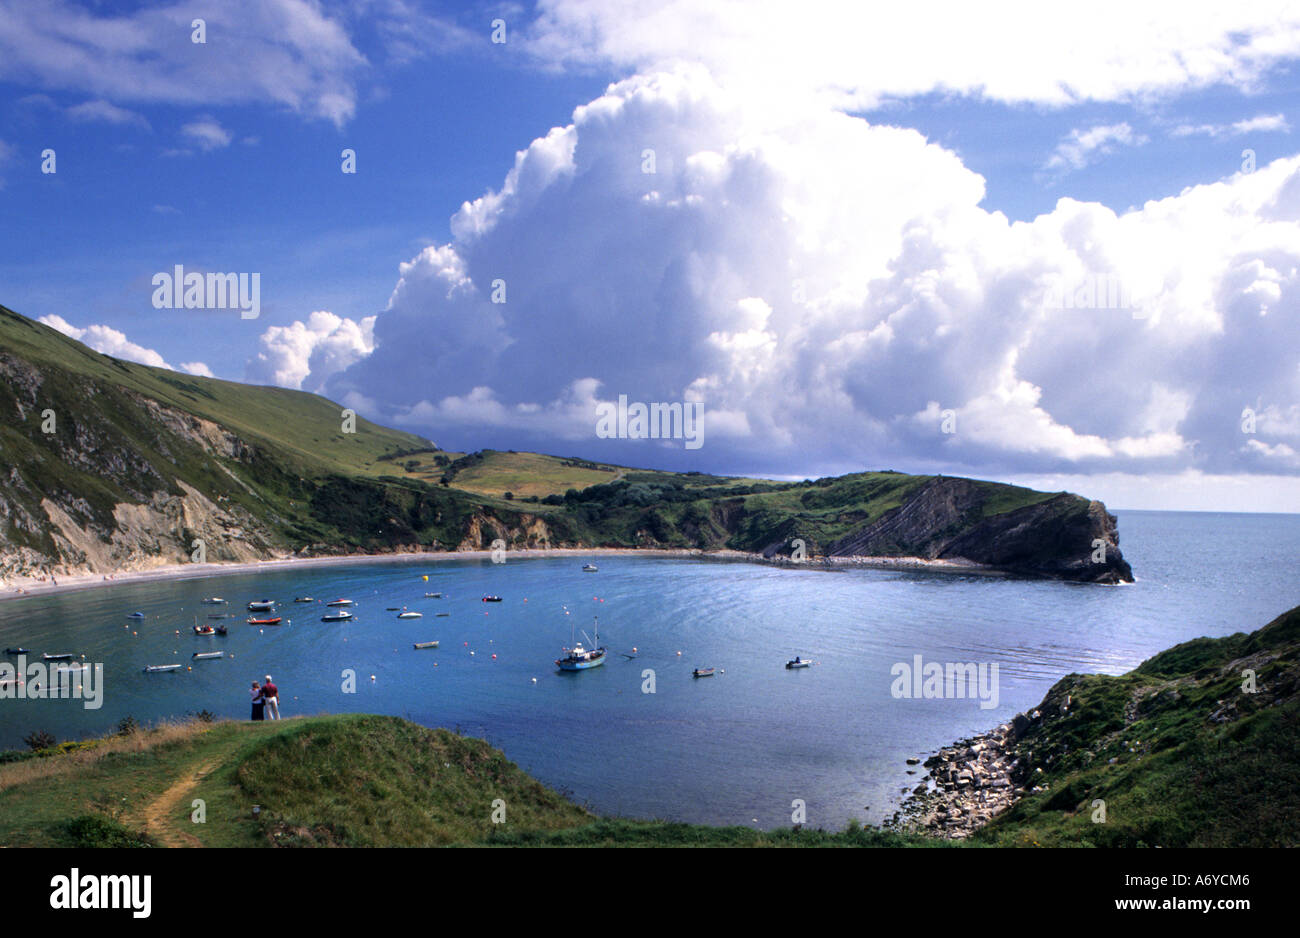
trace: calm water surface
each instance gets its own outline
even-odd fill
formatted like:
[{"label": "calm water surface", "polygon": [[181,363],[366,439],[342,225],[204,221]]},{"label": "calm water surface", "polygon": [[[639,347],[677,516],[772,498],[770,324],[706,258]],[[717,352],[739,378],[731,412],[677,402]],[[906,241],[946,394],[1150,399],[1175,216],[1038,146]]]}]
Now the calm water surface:
[{"label": "calm water surface", "polygon": [[[388,713],[485,737],[537,777],[603,813],[768,827],[789,824],[792,799],[804,799],[811,826],[841,827],[851,816],[877,823],[892,814],[903,788],[917,784],[904,761],[996,724],[1036,704],[1066,672],[1122,673],[1161,649],[1193,637],[1253,630],[1300,602],[1300,516],[1119,512],[1122,544],[1139,582],[1119,588],[880,570],[808,570],[648,556],[598,558],[599,573],[582,573],[582,558],[375,564],[130,585],[0,603],[0,645],[76,654],[105,664],[105,705],[86,711],[80,701],[0,700],[0,747],[21,747],[22,736],[39,727],[65,738],[106,731],[128,713],[143,722],[205,709],[223,716],[247,718],[247,685],[269,672],[280,687],[284,715],[349,711]],[[998,706],[982,710],[978,700],[894,700],[890,667],[920,654],[927,661],[999,664]],[[558,674],[552,664],[576,627],[590,632],[595,614],[612,657],[604,667],[580,674]],[[194,637],[191,624],[215,609],[199,602],[212,594],[230,599],[229,637]],[[274,629],[244,625],[244,603],[264,597],[278,599],[291,623]],[[293,606],[295,595],[357,600],[356,621],[320,623],[321,606]],[[143,674],[143,665],[190,661],[191,653],[212,648],[234,655],[173,673]],[[817,661],[815,668],[790,672],[782,664],[797,653]],[[398,621],[387,605],[423,611],[423,620]],[[692,667],[725,669],[712,679],[691,679]],[[412,650],[412,641],[439,638],[439,650]],[[655,694],[642,693],[645,669],[654,670]],[[342,691],[347,670],[356,672],[356,693]],[[499,605],[480,602],[485,592],[503,596]],[[143,623],[123,618],[136,609],[147,614]]]}]

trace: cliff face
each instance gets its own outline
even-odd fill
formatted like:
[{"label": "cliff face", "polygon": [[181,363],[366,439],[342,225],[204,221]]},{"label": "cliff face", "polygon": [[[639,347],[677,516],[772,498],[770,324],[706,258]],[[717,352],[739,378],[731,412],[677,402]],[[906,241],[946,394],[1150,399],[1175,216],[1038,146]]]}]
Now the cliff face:
[{"label": "cliff face", "polygon": [[968,479],[938,477],[921,486],[905,503],[826,547],[827,556],[914,556],[932,559],[967,560],[1016,574],[1110,584],[1133,581],[1132,571],[1119,548],[1116,520],[1101,503],[1065,493],[1006,512],[989,514],[989,495],[982,487]]}]

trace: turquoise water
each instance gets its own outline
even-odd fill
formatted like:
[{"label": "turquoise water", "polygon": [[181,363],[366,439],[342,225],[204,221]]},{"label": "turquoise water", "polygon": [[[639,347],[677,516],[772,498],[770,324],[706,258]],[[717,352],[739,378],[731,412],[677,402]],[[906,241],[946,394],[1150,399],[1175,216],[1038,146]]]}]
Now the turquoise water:
[{"label": "turquoise water", "polygon": [[[803,799],[811,826],[841,827],[851,816],[876,823],[892,813],[903,788],[917,785],[904,760],[994,725],[1035,703],[1066,672],[1122,673],[1159,650],[1193,637],[1253,630],[1300,602],[1300,516],[1121,512],[1121,544],[1140,581],[1120,588],[865,569],[829,571],[649,556],[601,556],[598,574],[582,573],[580,557],[356,565],[130,585],[0,603],[0,645],[79,654],[105,665],[104,706],[90,711],[77,700],[0,700],[0,747],[20,747],[22,736],[39,727],[66,738],[106,731],[128,713],[143,722],[203,709],[246,719],[249,682],[270,672],[279,686],[284,715],[353,711],[388,713],[485,737],[534,775],[603,813],[768,827],[789,824],[793,799]],[[920,654],[927,661],[999,665],[998,706],[986,710],[974,699],[895,699],[891,666]],[[552,663],[570,641],[571,624],[590,632],[595,613],[611,657],[604,667],[577,674],[558,673]],[[230,599],[229,637],[195,637],[190,627],[214,609],[199,602],[212,594]],[[323,601],[346,595],[359,603],[355,622],[320,623],[321,608],[292,605],[304,593]],[[280,599],[288,626],[260,628],[243,624],[244,603],[264,597]],[[189,660],[193,651],[222,648],[234,658],[193,662],[193,671],[144,675],[143,665]],[[426,613],[423,620],[399,621],[385,606],[404,606]],[[782,664],[797,653],[818,663],[808,670],[786,671]],[[692,667],[724,670],[713,678],[693,680]],[[438,650],[413,650],[410,643],[434,637]],[[654,671],[655,694],[642,693],[646,668]],[[344,692],[345,671],[356,672],[355,693]],[[499,605],[480,602],[485,592],[503,596]],[[135,609],[147,614],[143,623],[123,618]]]}]

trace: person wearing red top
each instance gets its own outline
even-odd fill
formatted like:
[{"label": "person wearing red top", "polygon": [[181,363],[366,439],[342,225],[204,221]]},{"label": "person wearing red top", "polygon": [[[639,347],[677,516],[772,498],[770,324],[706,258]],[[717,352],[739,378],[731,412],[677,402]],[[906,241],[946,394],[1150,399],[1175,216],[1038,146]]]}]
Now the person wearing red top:
[{"label": "person wearing red top", "polygon": [[280,716],[278,704],[278,689],[272,680],[270,675],[265,675],[265,682],[262,687],[262,694],[265,704],[266,719],[279,720]]}]

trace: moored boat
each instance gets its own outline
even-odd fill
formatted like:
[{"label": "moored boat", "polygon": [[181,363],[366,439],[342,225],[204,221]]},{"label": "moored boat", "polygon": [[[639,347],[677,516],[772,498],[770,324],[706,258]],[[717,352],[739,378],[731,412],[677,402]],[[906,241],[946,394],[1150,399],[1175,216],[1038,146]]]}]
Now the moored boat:
[{"label": "moored boat", "polygon": [[10,647],[5,649],[5,653],[11,655],[26,654],[30,654],[30,649],[19,647]]},{"label": "moored boat", "polygon": [[182,667],[182,665],[177,663],[178,664],[154,665],[147,666],[142,670],[146,673],[154,673],[171,671],[176,670]]},{"label": "moored boat", "polygon": [[197,652],[192,655],[192,659],[215,659],[223,657],[224,652],[220,651],[213,651],[209,652]]},{"label": "moored boat", "polygon": [[71,653],[63,654],[53,654],[43,653],[41,656],[42,660],[49,661],[70,660],[75,656]]},{"label": "moored boat", "polygon": [[418,642],[413,643],[413,649],[422,649],[437,648],[439,645],[439,641],[435,640],[430,641]]},{"label": "moored boat", "polygon": [[328,613],[322,616],[321,621],[323,622],[346,621],[354,618],[354,614],[345,610],[333,613]]},{"label": "moored boat", "polygon": [[145,614],[141,612],[134,612],[127,614],[126,618],[137,619],[145,619]]},{"label": "moored boat", "polygon": [[342,598],[325,603],[329,607],[345,607],[354,605],[354,601],[350,599]]},{"label": "moored boat", "polygon": [[247,606],[248,611],[268,611],[274,608],[276,604],[273,600],[250,601]]},{"label": "moored boat", "polygon": [[423,613],[412,611],[403,611],[396,617],[399,619],[418,619],[423,617]]},{"label": "moored boat", "polygon": [[427,592],[424,594],[425,598],[442,598],[442,592]]},{"label": "moored boat", "polygon": [[575,671],[588,669],[600,666],[605,662],[606,654],[606,649],[598,645],[598,620],[594,620],[595,639],[592,643],[594,647],[586,650],[580,642],[575,643],[573,647],[567,651],[565,656],[554,661],[558,669],[565,671]]},{"label": "moored boat", "polygon": [[228,634],[228,627],[224,626],[196,626],[194,629],[196,635],[221,635],[223,636]]},{"label": "moored boat", "polygon": [[812,662],[809,660],[796,656],[796,658],[786,663],[786,669],[798,669],[810,667]]},{"label": "moored boat", "polygon": [[486,595],[482,597],[482,602],[503,602],[502,597],[493,595]]},{"label": "moored boat", "polygon": [[220,597],[210,597],[204,599],[202,602],[209,605],[226,604],[227,600]]},{"label": "moored boat", "polygon": [[587,563],[582,568],[583,572],[598,572],[598,567],[593,563]]},{"label": "moored boat", "polygon": [[709,667],[705,668],[695,668],[692,673],[695,678],[709,677],[714,675],[715,671],[714,667]]},{"label": "moored boat", "polygon": [[245,621],[250,625],[280,625],[283,617],[277,616],[263,618],[251,617]]},{"label": "moored boat", "polygon": [[294,600],[295,603],[308,603],[315,602],[315,598],[308,596],[302,597],[296,597]]}]

